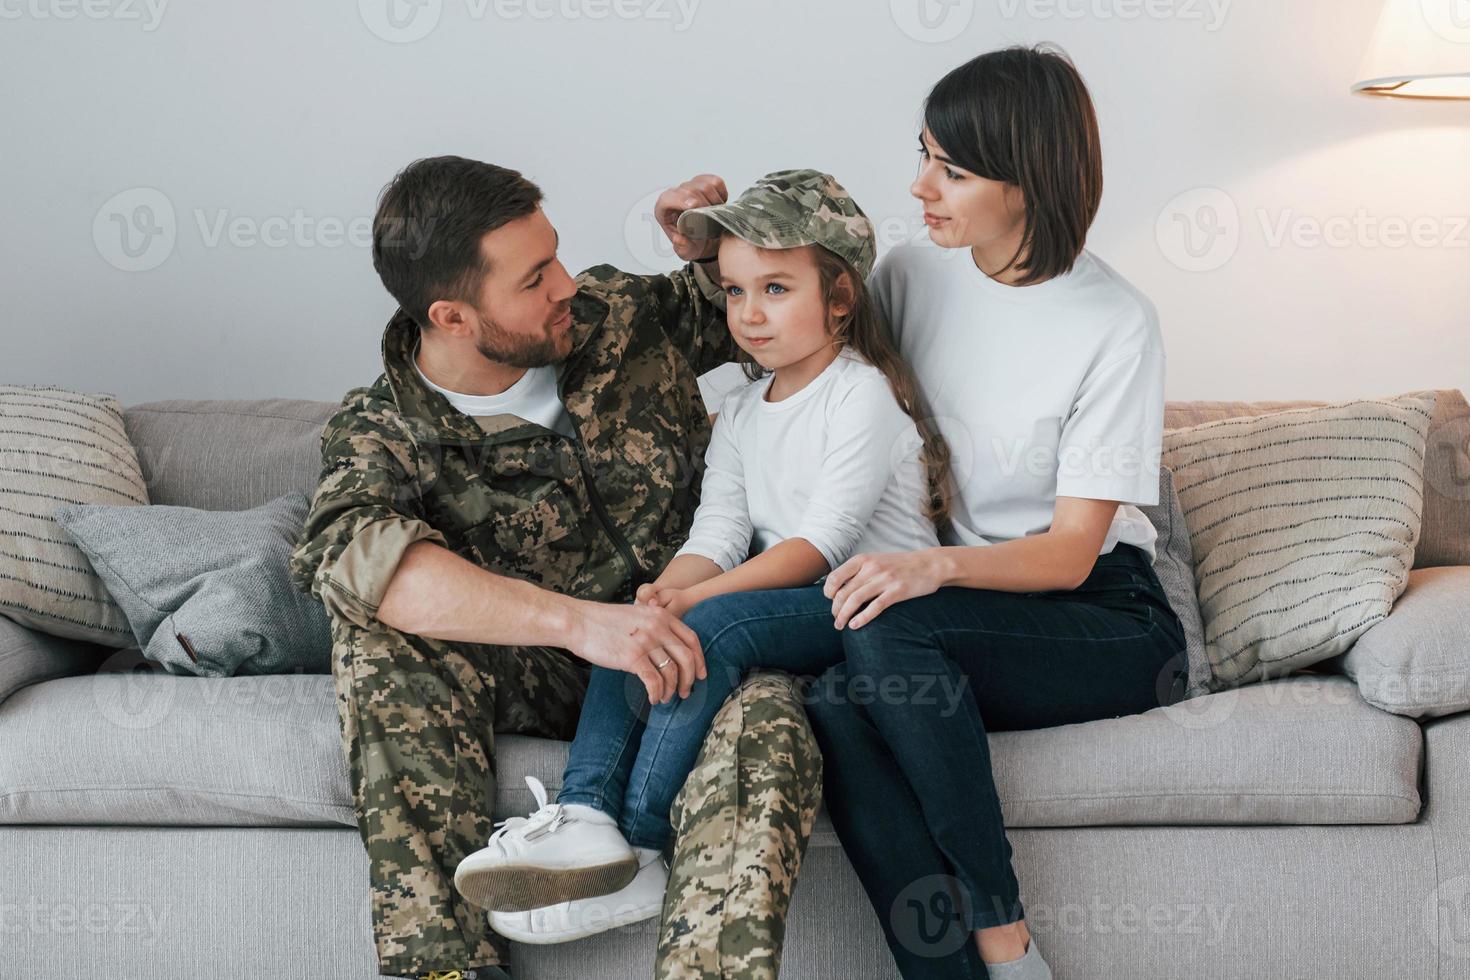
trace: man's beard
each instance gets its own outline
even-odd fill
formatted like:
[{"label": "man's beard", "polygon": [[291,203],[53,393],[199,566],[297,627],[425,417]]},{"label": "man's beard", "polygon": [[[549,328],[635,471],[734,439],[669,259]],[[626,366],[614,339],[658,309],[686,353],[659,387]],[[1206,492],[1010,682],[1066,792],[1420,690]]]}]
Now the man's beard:
[{"label": "man's beard", "polygon": [[[476,343],[477,350],[484,357],[495,362],[519,368],[535,368],[557,363],[564,359],[565,355],[560,349],[560,340],[549,333],[537,339],[533,339],[510,333],[489,318],[481,316],[481,327]],[[566,311],[562,311],[550,322],[555,323]]]}]

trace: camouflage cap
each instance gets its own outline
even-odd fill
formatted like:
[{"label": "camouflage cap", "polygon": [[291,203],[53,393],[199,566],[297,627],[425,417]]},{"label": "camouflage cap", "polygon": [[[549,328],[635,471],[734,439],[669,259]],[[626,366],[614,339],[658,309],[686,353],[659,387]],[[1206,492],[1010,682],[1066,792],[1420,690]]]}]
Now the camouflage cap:
[{"label": "camouflage cap", "polygon": [[725,230],[748,242],[764,248],[782,249],[817,244],[846,260],[865,280],[877,259],[874,226],[844,188],[832,176],[812,169],[781,170],[765,175],[732,202],[687,210],[678,217],[677,228],[680,233],[695,239],[716,238]]}]

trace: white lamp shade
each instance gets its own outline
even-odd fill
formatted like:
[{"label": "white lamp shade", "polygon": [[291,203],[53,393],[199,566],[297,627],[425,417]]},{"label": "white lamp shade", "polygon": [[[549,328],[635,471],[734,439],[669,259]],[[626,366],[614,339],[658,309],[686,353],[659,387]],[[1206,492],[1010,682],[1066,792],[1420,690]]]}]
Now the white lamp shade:
[{"label": "white lamp shade", "polygon": [[1414,98],[1470,99],[1470,0],[1386,0],[1371,41],[1352,86],[1353,92]]}]

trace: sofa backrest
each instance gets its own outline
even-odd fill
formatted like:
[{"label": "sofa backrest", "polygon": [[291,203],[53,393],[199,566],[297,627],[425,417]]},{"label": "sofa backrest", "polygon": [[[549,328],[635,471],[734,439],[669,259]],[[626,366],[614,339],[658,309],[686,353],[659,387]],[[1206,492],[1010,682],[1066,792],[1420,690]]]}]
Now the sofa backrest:
[{"label": "sofa backrest", "polygon": [[[1462,391],[1455,389],[1438,390],[1427,439],[1424,478],[1424,505],[1420,538],[1415,553],[1414,568],[1470,564],[1470,407]],[[1330,402],[1312,401],[1264,401],[1252,402],[1196,401],[1166,403],[1165,429],[1184,428],[1219,419],[1259,415],[1296,408],[1321,406]]]},{"label": "sofa backrest", "polygon": [[[176,400],[145,403],[124,410],[124,420],[130,438],[137,449],[152,503],[188,506],[211,510],[237,510],[255,507],[293,489],[312,493],[320,477],[320,433],[340,403],[289,399],[254,400]],[[1414,567],[1470,564],[1470,406],[1460,390],[1439,390],[1426,456],[1424,519]],[[1212,420],[1329,404],[1321,401],[1172,401],[1165,404],[1165,429],[1183,428]]]},{"label": "sofa backrest", "polygon": [[206,510],[241,510],[256,507],[295,489],[311,494],[321,476],[320,437],[324,424],[338,408],[340,403],[285,399],[253,400],[174,400],[145,403],[124,409],[124,425],[137,452],[152,503],[193,507]]},{"label": "sofa backrest", "polygon": [[1236,417],[1249,417],[1296,408],[1318,407],[1331,403],[1323,401],[1262,401],[1250,402],[1228,401],[1168,401],[1165,410],[1165,430],[1190,427],[1207,422]]}]

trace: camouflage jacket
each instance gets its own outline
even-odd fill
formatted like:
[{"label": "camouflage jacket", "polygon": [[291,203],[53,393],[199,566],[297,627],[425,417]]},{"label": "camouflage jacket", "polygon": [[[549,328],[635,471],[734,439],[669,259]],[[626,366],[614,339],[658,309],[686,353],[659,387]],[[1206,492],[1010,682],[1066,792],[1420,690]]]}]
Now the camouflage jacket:
[{"label": "camouflage jacket", "polygon": [[399,309],[381,338],[384,371],[371,386],[351,389],[321,435],[323,472],[301,535],[290,560],[291,579],[298,589],[315,595],[330,612],[366,628],[375,614],[404,550],[416,540],[431,539],[486,569],[577,598],[602,601],[629,601],[638,584],[654,579],[685,539],[696,506],[710,428],[696,376],[732,358],[735,350],[725,324],[723,293],[696,262],[670,275],[638,276],[600,265],[581,273],[572,306],[573,351],[556,369],[559,393],[578,433],[574,439],[511,415],[469,417],[423,383],[412,362],[418,327]]}]

